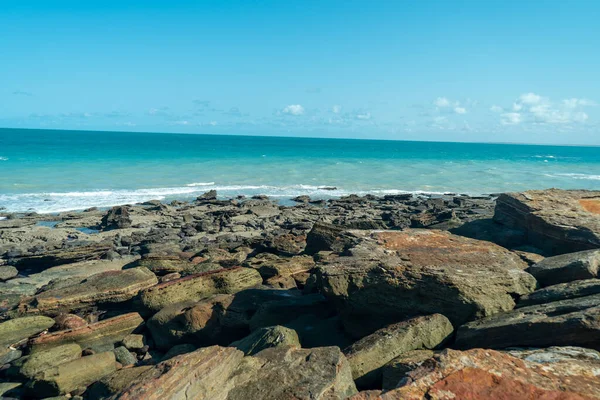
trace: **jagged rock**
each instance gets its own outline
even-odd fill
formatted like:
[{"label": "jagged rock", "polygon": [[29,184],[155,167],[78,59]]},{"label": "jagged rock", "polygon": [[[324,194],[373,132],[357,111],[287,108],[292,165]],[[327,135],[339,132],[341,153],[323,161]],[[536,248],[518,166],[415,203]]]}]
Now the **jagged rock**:
[{"label": "jagged rock", "polygon": [[125,337],[122,341],[123,346],[130,350],[138,350],[143,348],[146,344],[145,338],[144,335],[138,334],[130,334]]},{"label": "jagged rock", "polygon": [[344,351],[352,369],[353,377],[358,387],[367,388],[375,388],[381,385],[382,374],[381,367],[396,357],[411,350],[424,349],[432,349],[444,342],[453,333],[453,328],[449,320],[441,314],[435,314],[428,316],[418,317],[388,326],[377,331],[372,334],[361,339]]},{"label": "jagged rock", "polygon": [[58,346],[44,351],[37,352],[29,356],[20,369],[21,374],[28,378],[33,378],[39,373],[46,370],[77,359],[81,357],[82,351],[81,347],[75,343]]},{"label": "jagged rock", "polygon": [[543,347],[550,346],[572,345],[600,349],[600,294],[519,308],[509,312],[494,315],[487,318],[467,323],[458,329],[455,345],[459,348],[501,348],[521,346]]},{"label": "jagged rock", "polygon": [[597,278],[600,266],[600,249],[597,249],[559,255],[546,258],[538,263],[528,268],[527,272],[534,276],[542,287],[579,280]]},{"label": "jagged rock", "polygon": [[297,333],[293,330],[279,325],[278,326],[268,327],[257,329],[248,336],[243,339],[234,342],[229,345],[230,347],[234,347],[244,352],[245,355],[253,355],[267,348],[282,346],[290,346],[300,348],[301,346]]},{"label": "jagged rock", "polygon": [[171,399],[175,400],[182,399],[225,399],[228,391],[234,383],[230,378],[243,357],[243,353],[235,348],[213,346],[199,349],[193,352],[177,356],[158,364],[153,368],[143,372],[129,384],[127,388],[115,396],[122,400],[156,400]]},{"label": "jagged rock", "polygon": [[433,357],[435,353],[431,350],[415,350],[404,353],[390,361],[381,368],[382,372],[382,388],[385,390],[390,390],[396,388],[404,377],[405,378],[406,374],[420,366],[424,361]]},{"label": "jagged rock", "polygon": [[247,266],[257,269],[263,278],[263,279],[267,279],[278,276],[287,277],[300,273],[310,271],[315,265],[313,258],[309,256],[297,256],[289,258],[282,258],[269,253],[263,253],[245,262]]},{"label": "jagged rock", "polygon": [[296,235],[287,233],[283,234],[277,235],[271,239],[266,243],[266,247],[274,251],[278,254],[286,256],[292,256],[297,255],[303,252],[306,246],[306,236],[302,235]]},{"label": "jagged rock", "polygon": [[520,297],[516,307],[524,307],[538,304],[549,303],[557,301],[570,299],[592,295],[600,294],[600,279],[590,279],[586,280],[581,280],[565,283],[549,286],[535,291],[529,294]]},{"label": "jagged rock", "polygon": [[536,280],[523,270],[528,266],[516,254],[489,242],[479,241],[436,230],[409,230],[405,231],[351,231],[358,243],[345,252],[348,256],[330,257],[320,263],[317,269],[318,279],[322,292],[333,300],[340,311],[347,331],[357,337],[361,337],[389,324],[420,314],[442,313],[456,326],[467,321],[511,310],[515,304],[512,296],[528,294],[536,288]]},{"label": "jagged rock", "polygon": [[198,274],[159,284],[140,293],[140,300],[142,305],[150,311],[157,311],[169,305],[184,301],[198,301],[215,294],[231,294],[258,285],[262,282],[262,277],[255,269],[237,267],[211,272]]},{"label": "jagged rock", "polygon": [[561,254],[591,249],[600,248],[600,191],[587,191],[550,189],[529,191],[521,193],[510,193],[502,194],[497,198],[494,220],[506,226],[525,230],[527,235],[527,242],[551,254]]},{"label": "jagged rock", "polygon": [[326,347],[311,349],[298,349],[291,347],[276,347],[263,350],[255,355],[243,359],[235,374],[234,386],[227,394],[227,400],[236,400],[259,399],[268,400],[291,399],[313,399],[317,400],[334,399],[344,399],[356,393],[356,387],[352,379],[352,375],[349,363],[337,347]]},{"label": "jagged rock", "polygon": [[87,325],[87,321],[80,317],[76,315],[72,314],[67,314],[63,313],[58,315],[54,318],[55,322],[55,329],[60,330],[75,329]]},{"label": "jagged rock", "polygon": [[39,398],[68,393],[73,391],[81,387],[85,387],[102,378],[112,373],[116,370],[115,357],[112,352],[105,352],[80,358],[45,370],[39,374],[31,381],[27,385],[27,391],[30,396]]},{"label": "jagged rock", "polygon": [[598,368],[599,363],[595,360],[592,364],[569,360],[563,360],[559,362],[545,362],[541,363],[524,360],[497,351],[484,349],[475,349],[466,351],[445,350],[425,361],[413,371],[409,372],[396,389],[383,393],[379,398],[383,400],[402,399],[478,399],[482,400],[503,399],[511,400],[530,399],[588,399],[600,397],[600,377],[590,372],[590,368]]},{"label": "jagged rock", "polygon": [[201,202],[216,200],[217,198],[217,191],[215,190],[210,190],[201,195],[196,198],[196,201]]},{"label": "jagged rock", "polygon": [[32,308],[45,314],[78,310],[100,304],[124,302],[133,298],[139,291],[156,285],[158,281],[155,275],[145,267],[140,267],[119,271],[108,271],[91,276],[82,282],[74,285],[58,289],[45,291],[36,296],[31,303],[21,305],[26,309]]},{"label": "jagged rock", "polygon": [[4,265],[0,266],[0,281],[5,281],[13,278],[17,276],[18,275],[18,271],[15,267],[7,265]]},{"label": "jagged rock", "polygon": [[103,216],[99,227],[101,230],[122,229],[128,228],[132,226],[132,220],[129,214],[129,210],[123,206],[117,206],[112,208]]},{"label": "jagged rock", "polygon": [[340,240],[340,236],[345,230],[343,227],[323,222],[316,222],[306,237],[306,241],[305,254],[313,255],[321,251],[342,250],[346,241]]},{"label": "jagged rock", "polygon": [[147,372],[154,367],[150,365],[142,366],[130,368],[125,368],[118,370],[94,383],[86,392],[87,399],[104,399],[116,395],[120,392],[125,389],[134,381],[139,378],[142,374]]},{"label": "jagged rock", "polygon": [[32,316],[28,317],[25,317],[13,319],[0,323],[0,346],[5,347],[17,343],[48,329],[54,325],[55,321],[51,318],[44,316]]},{"label": "jagged rock", "polygon": [[128,335],[145,322],[138,313],[128,313],[84,326],[79,328],[63,331],[53,332],[33,339],[30,343],[32,353],[52,348],[67,343],[77,343],[84,349],[89,348],[99,351],[113,350],[114,344],[121,341]]}]

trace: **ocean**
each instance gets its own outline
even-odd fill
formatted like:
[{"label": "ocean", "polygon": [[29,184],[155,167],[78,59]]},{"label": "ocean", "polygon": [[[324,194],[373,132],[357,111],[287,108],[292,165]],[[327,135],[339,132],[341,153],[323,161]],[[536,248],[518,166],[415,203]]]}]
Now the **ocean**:
[{"label": "ocean", "polygon": [[211,189],[216,189],[222,198],[263,194],[287,202],[291,197],[302,195],[323,199],[356,193],[381,195],[410,192],[419,193],[463,193],[473,195],[554,187],[566,189],[600,189],[600,147],[395,141],[215,135],[0,129],[0,207],[9,212],[33,211],[47,213],[135,203],[155,199],[166,201],[174,199],[189,200]]}]

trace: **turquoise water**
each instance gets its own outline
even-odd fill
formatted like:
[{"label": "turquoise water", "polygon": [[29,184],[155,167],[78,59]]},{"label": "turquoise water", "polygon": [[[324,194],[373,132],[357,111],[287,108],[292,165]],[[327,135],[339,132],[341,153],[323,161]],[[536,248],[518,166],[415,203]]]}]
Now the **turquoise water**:
[{"label": "turquoise water", "polygon": [[[171,134],[0,129],[0,206],[9,211],[24,211],[53,212],[99,206],[103,207],[149,200],[191,199],[210,189],[216,189],[221,197],[262,194],[283,199],[302,194],[320,198],[356,193],[389,194],[407,192],[447,192],[477,194],[555,187],[566,188],[600,189],[600,147],[592,147],[355,140]],[[337,187],[334,191],[323,190],[322,187]]]}]

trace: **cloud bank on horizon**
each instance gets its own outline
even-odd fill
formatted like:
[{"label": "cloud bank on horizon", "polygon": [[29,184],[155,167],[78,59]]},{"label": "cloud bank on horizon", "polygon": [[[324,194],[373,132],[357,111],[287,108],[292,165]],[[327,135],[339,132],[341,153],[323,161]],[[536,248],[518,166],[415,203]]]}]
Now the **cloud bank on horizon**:
[{"label": "cloud bank on horizon", "polygon": [[0,76],[6,78],[0,88],[0,127],[310,136],[422,140],[600,144],[600,53],[595,51],[600,34],[600,4],[583,0],[568,3],[548,0],[543,8],[534,2],[425,0],[419,2],[309,1],[298,4],[270,1],[255,4],[239,1],[220,3],[182,1],[169,5],[158,1],[94,2],[24,0],[3,5],[5,11],[0,32],[0,51],[12,61],[0,64]]}]

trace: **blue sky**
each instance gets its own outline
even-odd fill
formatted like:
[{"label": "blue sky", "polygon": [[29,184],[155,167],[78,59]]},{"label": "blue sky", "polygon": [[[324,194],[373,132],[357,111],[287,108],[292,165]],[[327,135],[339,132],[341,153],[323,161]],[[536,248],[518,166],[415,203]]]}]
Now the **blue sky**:
[{"label": "blue sky", "polygon": [[0,0],[0,127],[150,131],[458,141],[600,144],[600,1],[427,1],[169,1],[56,1]]}]

